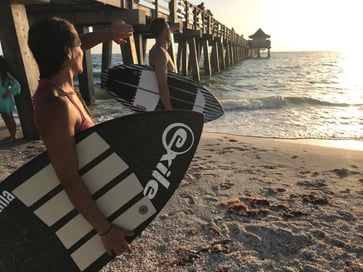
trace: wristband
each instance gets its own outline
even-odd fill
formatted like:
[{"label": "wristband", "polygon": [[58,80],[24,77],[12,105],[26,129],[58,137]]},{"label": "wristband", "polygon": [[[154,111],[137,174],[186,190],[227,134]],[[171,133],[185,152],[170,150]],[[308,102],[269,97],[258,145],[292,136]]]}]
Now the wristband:
[{"label": "wristband", "polygon": [[113,227],[111,223],[109,227],[104,233],[98,235],[101,236],[101,237],[106,235],[110,232]]}]

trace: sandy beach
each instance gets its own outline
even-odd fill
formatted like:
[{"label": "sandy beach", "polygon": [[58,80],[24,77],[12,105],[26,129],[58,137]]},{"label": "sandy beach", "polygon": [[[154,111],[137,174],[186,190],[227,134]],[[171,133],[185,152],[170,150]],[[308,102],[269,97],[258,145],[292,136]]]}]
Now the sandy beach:
[{"label": "sandy beach", "polygon": [[[292,141],[244,137],[208,132],[204,132],[196,154],[184,179],[171,200],[146,230],[132,244],[132,252],[116,257],[114,261],[105,266],[102,272],[115,271],[209,271],[221,272],[234,271],[293,271],[316,272],[337,271],[356,272],[363,271],[363,160],[362,151],[320,146]],[[20,140],[12,145],[0,145],[1,161],[1,181],[20,166],[45,149],[41,142]],[[2,126],[0,132],[1,136],[4,132]]]}]

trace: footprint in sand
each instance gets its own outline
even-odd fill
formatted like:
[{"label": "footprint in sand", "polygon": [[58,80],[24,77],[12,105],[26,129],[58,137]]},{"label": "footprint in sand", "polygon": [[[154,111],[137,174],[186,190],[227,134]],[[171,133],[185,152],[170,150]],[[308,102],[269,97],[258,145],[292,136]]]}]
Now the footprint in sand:
[{"label": "footprint in sand", "polygon": [[334,169],[329,172],[335,172],[338,177],[343,178],[347,177],[351,175],[355,175],[360,174],[359,172],[355,171],[351,171],[347,169],[344,168],[340,169]]},{"label": "footprint in sand", "polygon": [[264,226],[248,225],[241,231],[237,240],[241,240],[246,248],[249,248],[259,253],[260,257],[266,259],[273,259],[280,260],[282,257],[285,258],[293,257],[295,255],[302,249],[312,244],[311,240],[308,236],[301,234],[295,234],[290,231],[280,228],[272,228]]}]

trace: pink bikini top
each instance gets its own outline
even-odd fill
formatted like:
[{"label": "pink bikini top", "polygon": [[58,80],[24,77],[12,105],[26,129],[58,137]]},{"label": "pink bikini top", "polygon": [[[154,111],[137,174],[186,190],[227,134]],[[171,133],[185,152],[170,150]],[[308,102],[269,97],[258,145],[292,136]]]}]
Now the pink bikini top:
[{"label": "pink bikini top", "polygon": [[80,114],[82,121],[82,122],[77,132],[82,131],[89,128],[94,126],[95,125],[93,121],[87,119],[77,104],[76,104],[71,95],[66,92],[58,85],[54,82],[50,80],[46,79],[41,79],[39,82],[38,87],[32,98],[32,105],[34,110],[36,110],[38,97],[41,91],[45,88],[47,84],[50,84],[58,88],[70,101],[73,104]]}]

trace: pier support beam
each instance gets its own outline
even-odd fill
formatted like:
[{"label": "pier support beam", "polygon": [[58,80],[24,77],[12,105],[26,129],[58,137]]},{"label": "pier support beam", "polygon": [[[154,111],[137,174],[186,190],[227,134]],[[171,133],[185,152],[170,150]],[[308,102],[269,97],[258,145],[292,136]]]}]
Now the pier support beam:
[{"label": "pier support beam", "polygon": [[179,68],[177,64],[177,60],[176,56],[175,47],[174,36],[175,35],[171,34],[171,44],[169,48],[168,47],[168,52],[175,66],[176,72],[180,71],[179,70]]},{"label": "pier support beam", "polygon": [[225,51],[225,56],[224,54],[225,62],[225,69],[231,66],[231,55],[230,44],[226,43],[225,44],[224,46],[226,50]]},{"label": "pier support beam", "polygon": [[177,64],[180,69],[178,68],[182,75],[186,76],[188,72],[188,57],[187,50],[188,52],[187,45],[187,41],[185,40],[183,40],[179,42],[178,51]]},{"label": "pier support beam", "polygon": [[147,41],[146,38],[143,37],[142,33],[135,33],[134,36],[135,44],[135,48],[137,55],[138,60],[138,64],[145,64],[146,46]]},{"label": "pier support beam", "polygon": [[121,46],[120,45],[124,64],[139,64],[138,62],[138,58],[136,50],[135,41],[134,37],[132,34],[128,39],[126,44],[125,44]]},{"label": "pier support beam", "polygon": [[217,43],[219,55],[219,65],[221,70],[225,70],[226,69],[225,52],[223,43],[220,41],[217,42]]},{"label": "pier support beam", "polygon": [[211,76],[212,74],[211,62],[209,50],[209,45],[208,40],[203,40],[202,45],[203,49],[204,63],[204,69],[205,73],[207,76]]},{"label": "pier support beam", "polygon": [[219,73],[220,71],[220,65],[219,48],[217,39],[215,39],[214,41],[213,39],[212,48],[211,59],[212,69],[214,73]]},{"label": "pier support beam", "polygon": [[[112,63],[112,41],[107,41],[109,42],[104,42],[102,45],[102,60],[101,69],[101,73],[111,67]],[[101,79],[101,88],[103,88],[105,87]]]},{"label": "pier support beam", "polygon": [[195,38],[193,38],[188,41],[189,45],[191,66],[193,80],[200,81],[200,71],[198,58],[196,42]]}]

